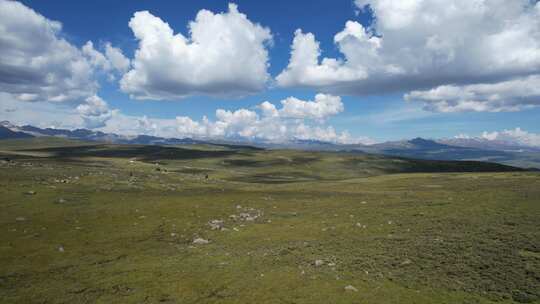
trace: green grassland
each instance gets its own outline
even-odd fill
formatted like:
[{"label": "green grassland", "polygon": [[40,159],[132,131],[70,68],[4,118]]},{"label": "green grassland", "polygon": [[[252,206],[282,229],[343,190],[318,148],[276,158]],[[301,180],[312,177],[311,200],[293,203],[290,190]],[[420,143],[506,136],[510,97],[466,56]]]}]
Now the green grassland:
[{"label": "green grassland", "polygon": [[[540,303],[540,174],[488,163],[422,161],[362,154],[268,150],[245,147],[197,145],[175,147],[93,144],[57,139],[0,140],[0,180],[0,303]],[[208,240],[207,244],[193,243],[198,238]]]}]

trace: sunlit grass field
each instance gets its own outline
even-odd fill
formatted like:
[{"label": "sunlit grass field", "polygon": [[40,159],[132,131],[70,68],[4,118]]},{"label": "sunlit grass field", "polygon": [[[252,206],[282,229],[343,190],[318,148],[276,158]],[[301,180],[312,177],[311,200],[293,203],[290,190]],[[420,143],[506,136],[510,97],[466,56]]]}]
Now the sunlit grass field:
[{"label": "sunlit grass field", "polygon": [[0,141],[0,230],[0,303],[540,303],[540,177],[538,173],[516,171],[510,167],[485,163],[421,161],[361,154],[290,151],[269,151],[246,147],[199,145],[175,147],[103,145],[42,139]]}]

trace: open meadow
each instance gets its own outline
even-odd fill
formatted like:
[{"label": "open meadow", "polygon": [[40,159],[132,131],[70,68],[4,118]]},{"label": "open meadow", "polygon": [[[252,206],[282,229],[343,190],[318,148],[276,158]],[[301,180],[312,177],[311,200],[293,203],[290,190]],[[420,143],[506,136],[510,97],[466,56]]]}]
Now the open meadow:
[{"label": "open meadow", "polygon": [[56,139],[36,138],[20,140],[4,140],[0,144],[0,232],[0,298],[2,303],[540,303],[540,177],[537,173],[489,163],[421,161],[362,154],[273,150],[218,145],[152,146],[94,144]]}]

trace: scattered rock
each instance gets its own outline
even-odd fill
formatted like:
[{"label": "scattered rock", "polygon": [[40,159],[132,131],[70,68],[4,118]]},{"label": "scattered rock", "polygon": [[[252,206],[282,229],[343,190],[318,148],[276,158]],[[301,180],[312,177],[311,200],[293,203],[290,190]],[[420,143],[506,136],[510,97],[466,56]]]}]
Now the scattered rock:
[{"label": "scattered rock", "polygon": [[64,198],[59,198],[57,201],[57,203],[64,204],[62,203],[67,203],[67,200],[63,199]]},{"label": "scattered rock", "polygon": [[15,220],[19,222],[26,221],[26,218],[24,217],[17,217]]},{"label": "scattered rock", "polygon": [[403,266],[409,265],[413,263],[412,262],[410,259],[406,259],[400,264]]},{"label": "scattered rock", "polygon": [[63,246],[64,245],[60,245],[58,248],[58,251],[63,253],[64,251],[65,253],[65,250]]},{"label": "scattered rock", "polygon": [[210,226],[211,230],[223,230],[224,226],[224,221],[222,220],[212,220],[207,224]]},{"label": "scattered rock", "polygon": [[235,219],[238,218],[243,221],[254,221],[260,217],[261,216],[261,212],[253,209],[251,213],[247,212],[243,212],[241,213],[236,217],[234,217]]},{"label": "scattered rock", "polygon": [[358,292],[358,289],[351,285],[348,285],[344,287],[345,291],[350,292]]},{"label": "scattered rock", "polygon": [[317,267],[323,266],[324,265],[324,261],[319,259],[317,260],[315,260],[314,265]]},{"label": "scattered rock", "polygon": [[38,192],[31,190],[24,193],[27,195],[34,195]]},{"label": "scattered rock", "polygon": [[196,238],[193,240],[193,244],[198,244],[200,245],[207,244],[211,241],[201,238]]}]

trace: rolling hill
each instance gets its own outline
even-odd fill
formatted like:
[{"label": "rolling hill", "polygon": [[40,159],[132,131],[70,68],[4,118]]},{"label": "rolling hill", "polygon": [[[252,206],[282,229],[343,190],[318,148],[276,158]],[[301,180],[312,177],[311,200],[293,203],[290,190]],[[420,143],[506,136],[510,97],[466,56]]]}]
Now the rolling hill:
[{"label": "rolling hill", "polygon": [[[0,145],[0,229],[3,233],[0,249],[0,297],[4,303],[279,303],[294,299],[294,303],[525,303],[540,300],[538,284],[540,226],[539,215],[540,180],[537,173],[499,164],[476,162],[421,160],[356,152],[268,150],[244,146],[205,144],[191,144],[174,146],[96,143],[56,137],[3,140]],[[426,142],[414,141],[417,150]]]},{"label": "rolling hill", "polygon": [[356,153],[367,153],[430,160],[460,160],[493,162],[503,164],[525,168],[535,168],[540,169],[540,149],[531,147],[518,146],[503,142],[496,142],[474,139],[451,139],[435,140],[416,138],[409,140],[393,141],[369,145],[356,144],[352,145],[338,144],[320,141],[298,139],[283,143],[262,142],[255,140],[249,142],[243,141],[213,140],[197,140],[189,138],[168,138],[146,135],[127,136],[84,129],[69,130],[65,129],[40,128],[32,126],[15,126],[7,122],[1,122],[3,133],[0,133],[0,139],[49,136],[84,141],[102,142],[115,144],[164,145],[209,144],[241,146],[246,145],[269,149],[291,149],[311,151],[342,151]]}]

